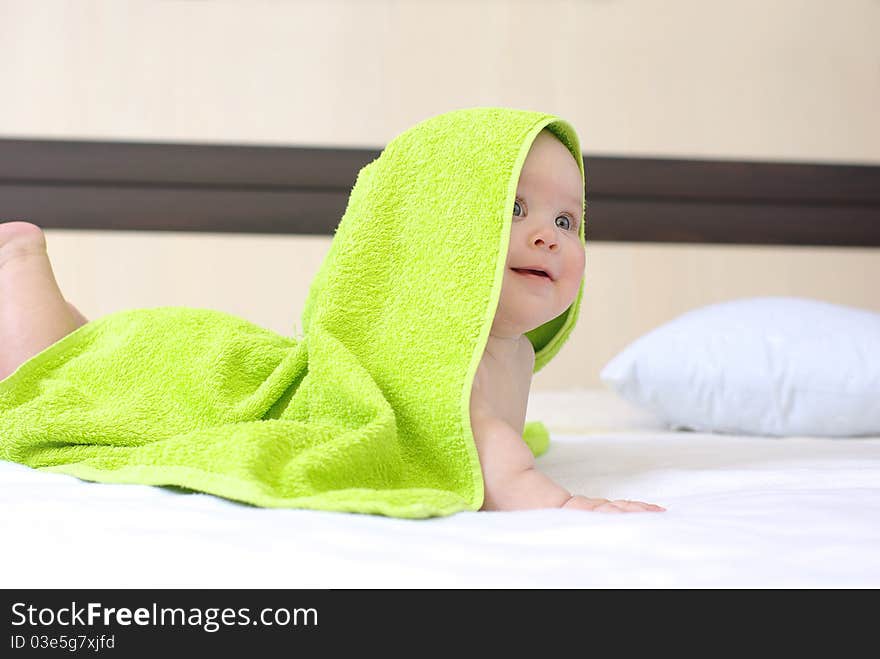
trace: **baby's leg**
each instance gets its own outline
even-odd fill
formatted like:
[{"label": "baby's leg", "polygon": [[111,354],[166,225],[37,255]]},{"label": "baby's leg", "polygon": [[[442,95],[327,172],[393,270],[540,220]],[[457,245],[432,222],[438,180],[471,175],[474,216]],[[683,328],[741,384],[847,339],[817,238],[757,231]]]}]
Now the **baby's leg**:
[{"label": "baby's leg", "polygon": [[57,284],[47,255],[45,238],[40,227],[26,222],[0,222],[0,379],[7,377],[23,362],[76,329],[87,321],[65,301]]}]

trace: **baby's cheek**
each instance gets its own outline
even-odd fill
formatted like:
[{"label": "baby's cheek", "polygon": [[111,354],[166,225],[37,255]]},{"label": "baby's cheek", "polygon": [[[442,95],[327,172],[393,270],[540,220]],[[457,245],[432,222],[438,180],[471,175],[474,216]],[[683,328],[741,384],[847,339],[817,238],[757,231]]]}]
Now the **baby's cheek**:
[{"label": "baby's cheek", "polygon": [[579,290],[584,273],[585,258],[580,258],[573,261],[566,270],[565,284],[564,289],[565,297],[573,300]]},{"label": "baby's cheek", "polygon": [[579,243],[575,248],[570,251],[566,256],[565,270],[575,278],[578,278],[583,275],[585,264],[585,250]]},{"label": "baby's cheek", "polygon": [[566,306],[572,302],[576,296],[580,287],[581,280],[576,276],[572,276],[566,283],[564,295],[566,302]]},{"label": "baby's cheek", "polygon": [[584,246],[579,244],[573,255],[573,260],[575,264],[575,268],[579,273],[583,274],[584,269],[585,265],[585,250]]}]

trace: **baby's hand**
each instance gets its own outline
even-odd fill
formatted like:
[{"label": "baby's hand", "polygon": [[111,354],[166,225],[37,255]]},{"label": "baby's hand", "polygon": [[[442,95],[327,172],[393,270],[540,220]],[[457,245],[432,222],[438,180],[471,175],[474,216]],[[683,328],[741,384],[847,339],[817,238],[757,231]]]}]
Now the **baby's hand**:
[{"label": "baby's hand", "polygon": [[667,510],[660,506],[637,501],[623,500],[610,500],[602,498],[589,498],[579,495],[574,495],[565,502],[561,507],[566,508],[592,511],[597,512],[622,513],[625,512],[661,512]]}]

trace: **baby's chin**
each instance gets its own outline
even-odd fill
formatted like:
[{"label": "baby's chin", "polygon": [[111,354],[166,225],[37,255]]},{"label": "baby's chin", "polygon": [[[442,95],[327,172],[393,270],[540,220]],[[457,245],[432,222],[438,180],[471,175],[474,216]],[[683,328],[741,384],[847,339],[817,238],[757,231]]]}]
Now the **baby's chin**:
[{"label": "baby's chin", "polygon": [[549,312],[545,310],[534,310],[522,311],[514,315],[506,314],[507,325],[509,330],[518,334],[524,334],[537,328],[552,320],[566,310],[568,306],[556,313]]},{"label": "baby's chin", "polygon": [[543,304],[537,300],[531,305],[526,306],[518,310],[517,319],[518,323],[529,328],[524,331],[530,331],[552,320],[569,309],[574,300],[562,299],[544,300]]},{"label": "baby's chin", "polygon": [[578,288],[569,286],[574,290],[564,297],[558,289],[545,296],[530,296],[511,289],[509,293],[524,295],[513,299],[508,296],[508,291],[503,290],[499,306],[496,312],[496,319],[504,325],[508,332],[514,332],[520,334],[531,331],[556,318],[570,307],[577,295]]}]

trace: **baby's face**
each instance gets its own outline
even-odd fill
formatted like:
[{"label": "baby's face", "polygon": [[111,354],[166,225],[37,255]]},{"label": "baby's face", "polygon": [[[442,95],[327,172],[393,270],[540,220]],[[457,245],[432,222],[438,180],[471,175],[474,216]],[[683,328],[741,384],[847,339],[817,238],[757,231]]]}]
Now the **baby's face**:
[{"label": "baby's face", "polygon": [[[579,237],[579,225],[582,221],[583,185],[578,165],[565,145],[549,132],[543,130],[533,142],[519,178],[511,225],[511,233],[502,288],[491,334],[498,337],[512,337],[540,326],[565,311],[576,298],[584,271],[585,253]],[[550,277],[526,273],[527,268],[543,269]]]}]

